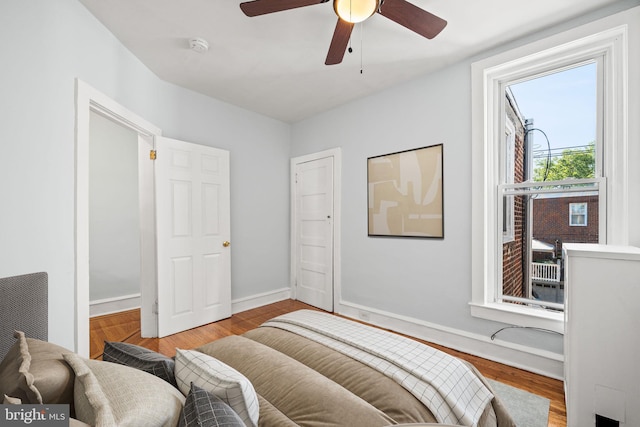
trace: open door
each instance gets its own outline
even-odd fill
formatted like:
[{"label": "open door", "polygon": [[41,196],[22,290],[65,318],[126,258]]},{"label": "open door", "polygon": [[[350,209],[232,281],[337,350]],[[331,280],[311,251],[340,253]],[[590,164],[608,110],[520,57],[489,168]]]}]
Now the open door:
[{"label": "open door", "polygon": [[155,170],[158,285],[157,303],[158,315],[158,336],[162,337],[209,323],[231,316],[230,255],[230,201],[229,178],[229,151],[222,150],[157,136]]}]

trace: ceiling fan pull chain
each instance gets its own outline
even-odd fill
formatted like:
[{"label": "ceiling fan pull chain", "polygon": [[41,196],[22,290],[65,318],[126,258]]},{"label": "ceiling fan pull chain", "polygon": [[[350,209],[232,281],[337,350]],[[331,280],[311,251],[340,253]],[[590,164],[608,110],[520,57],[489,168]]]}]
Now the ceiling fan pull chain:
[{"label": "ceiling fan pull chain", "polygon": [[361,22],[360,25],[360,30],[361,38],[360,43],[361,41],[360,57],[361,55],[360,62],[360,74],[363,74],[363,36],[364,26],[364,22]]}]

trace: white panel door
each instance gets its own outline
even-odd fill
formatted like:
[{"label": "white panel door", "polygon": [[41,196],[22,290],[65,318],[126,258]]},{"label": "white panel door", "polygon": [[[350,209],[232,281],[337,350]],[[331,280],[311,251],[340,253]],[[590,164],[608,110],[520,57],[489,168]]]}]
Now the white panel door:
[{"label": "white panel door", "polygon": [[158,270],[158,336],[162,337],[229,317],[231,313],[230,264],[230,202],[229,179],[229,151],[217,149],[162,137],[156,139],[157,158],[155,163]]},{"label": "white panel door", "polygon": [[296,271],[297,299],[313,306],[333,312],[333,156],[320,159],[296,164],[295,218],[296,222],[296,258],[297,262]]}]

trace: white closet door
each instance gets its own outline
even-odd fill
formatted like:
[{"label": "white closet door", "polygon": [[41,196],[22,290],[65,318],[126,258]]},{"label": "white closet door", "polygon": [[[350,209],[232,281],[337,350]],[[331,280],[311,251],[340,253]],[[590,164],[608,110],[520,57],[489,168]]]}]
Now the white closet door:
[{"label": "white closet door", "polygon": [[296,164],[295,206],[297,263],[296,268],[296,293],[297,299],[313,306],[329,311],[333,311],[333,291],[334,285],[333,270],[333,157],[325,157],[317,160]]}]

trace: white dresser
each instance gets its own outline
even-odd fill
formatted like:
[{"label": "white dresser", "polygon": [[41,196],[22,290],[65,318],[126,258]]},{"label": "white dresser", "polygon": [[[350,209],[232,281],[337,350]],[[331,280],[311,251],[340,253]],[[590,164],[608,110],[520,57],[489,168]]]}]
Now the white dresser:
[{"label": "white dresser", "polygon": [[633,247],[584,244],[564,244],[563,249],[565,264],[565,327],[564,348],[565,358],[564,369],[568,427],[588,427],[595,426],[596,413],[619,422],[622,427],[640,427],[640,248]]}]

